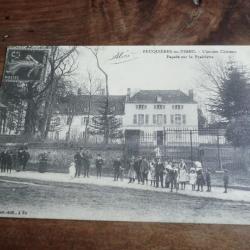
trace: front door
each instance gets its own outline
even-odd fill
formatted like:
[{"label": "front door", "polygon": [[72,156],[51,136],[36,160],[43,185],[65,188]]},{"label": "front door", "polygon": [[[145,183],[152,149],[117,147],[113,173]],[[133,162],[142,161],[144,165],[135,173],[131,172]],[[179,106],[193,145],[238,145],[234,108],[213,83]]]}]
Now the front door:
[{"label": "front door", "polygon": [[163,131],[157,131],[157,146],[159,146],[163,145],[163,139],[164,135],[163,137]]}]

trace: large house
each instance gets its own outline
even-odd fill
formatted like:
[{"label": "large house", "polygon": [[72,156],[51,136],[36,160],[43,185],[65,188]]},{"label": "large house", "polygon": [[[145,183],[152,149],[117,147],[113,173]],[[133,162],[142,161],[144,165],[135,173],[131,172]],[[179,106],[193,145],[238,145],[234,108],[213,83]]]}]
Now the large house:
[{"label": "large house", "polygon": [[[125,139],[139,139],[142,141],[155,144],[163,144],[164,131],[173,130],[177,131],[188,130],[194,130],[198,129],[198,119],[197,104],[193,98],[193,92],[191,89],[188,95],[179,90],[141,90],[131,95],[131,91],[129,88],[126,95],[110,95],[110,104],[115,114],[120,121],[122,129],[125,135]],[[87,121],[91,122],[93,117],[98,114],[98,108],[104,97],[106,96],[100,95],[93,96],[91,100],[91,111],[88,116],[88,106],[89,96],[83,95],[76,97],[78,103],[74,117],[71,125],[70,132],[71,138],[76,139],[84,138]],[[69,124],[67,124],[67,105],[62,105],[58,110],[54,117],[60,125],[60,129],[50,133],[50,137],[54,139],[65,139],[69,129]],[[94,140],[99,140],[96,136]]]},{"label": "large house", "polygon": [[142,90],[131,96],[129,88],[125,104],[125,109],[123,121],[123,129],[128,140],[131,138],[140,138],[141,143],[162,145],[164,143],[164,139],[167,132],[173,131],[174,138],[167,137],[170,141],[183,140],[182,135],[182,131],[185,130],[189,131],[198,129],[198,108],[196,103],[193,98],[193,92],[191,89],[188,95],[179,90]]},{"label": "large house", "polygon": [[[57,128],[53,131],[49,133],[49,138],[55,140],[65,140],[70,130],[70,139],[75,140],[81,140],[85,137],[86,129],[88,129],[93,121],[93,117],[97,115],[101,105],[103,105],[105,99],[105,95],[96,95],[92,96],[84,95],[76,96],[74,101],[75,102],[74,113],[72,117],[72,123],[70,117],[72,114],[71,109],[73,108],[69,107],[68,103],[58,105],[54,114],[53,120]],[[118,95],[109,95],[109,104],[113,112],[116,117],[122,125],[122,120],[124,116],[124,107],[126,96]],[[100,136],[89,136],[88,141],[93,142],[99,142],[104,139]]]}]

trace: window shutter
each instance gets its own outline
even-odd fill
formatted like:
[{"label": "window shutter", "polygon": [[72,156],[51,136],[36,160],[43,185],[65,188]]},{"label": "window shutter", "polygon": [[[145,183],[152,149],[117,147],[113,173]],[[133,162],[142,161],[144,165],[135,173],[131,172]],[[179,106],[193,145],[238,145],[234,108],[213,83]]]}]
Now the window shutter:
[{"label": "window shutter", "polygon": [[182,119],[183,124],[186,124],[186,115],[184,115],[183,114]]},{"label": "window shutter", "polygon": [[164,124],[167,124],[167,117],[168,116],[164,115]]},{"label": "window shutter", "polygon": [[156,115],[153,115],[153,124],[156,124]]},{"label": "window shutter", "polygon": [[137,124],[137,115],[135,114],[133,118],[133,123],[136,124]]},{"label": "window shutter", "polygon": [[174,124],[174,115],[171,115],[171,124]]}]

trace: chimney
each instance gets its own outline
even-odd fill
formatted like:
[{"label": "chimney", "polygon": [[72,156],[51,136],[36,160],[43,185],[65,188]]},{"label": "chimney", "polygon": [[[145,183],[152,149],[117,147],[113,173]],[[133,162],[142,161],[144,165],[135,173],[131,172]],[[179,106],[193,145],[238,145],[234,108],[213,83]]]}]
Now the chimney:
[{"label": "chimney", "polygon": [[131,96],[131,89],[129,88],[127,88],[127,92],[126,101],[129,101]]},{"label": "chimney", "polygon": [[195,99],[194,98],[194,94],[193,89],[190,89],[188,92],[188,94],[191,100]]}]

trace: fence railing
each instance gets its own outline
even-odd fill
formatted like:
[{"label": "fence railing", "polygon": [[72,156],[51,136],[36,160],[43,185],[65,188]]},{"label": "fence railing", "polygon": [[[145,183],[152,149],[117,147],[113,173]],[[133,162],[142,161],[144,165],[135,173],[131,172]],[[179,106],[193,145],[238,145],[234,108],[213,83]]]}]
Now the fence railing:
[{"label": "fence railing", "polygon": [[130,143],[134,143],[145,146],[159,146],[163,145],[168,146],[188,146],[191,144],[194,146],[198,146],[202,144],[217,144],[224,145],[230,143],[226,139],[224,131],[220,130],[214,130],[209,129],[197,130],[191,129],[193,130],[179,129],[163,129],[165,130],[150,132],[141,132],[131,138],[125,138],[125,142],[129,144]]}]

